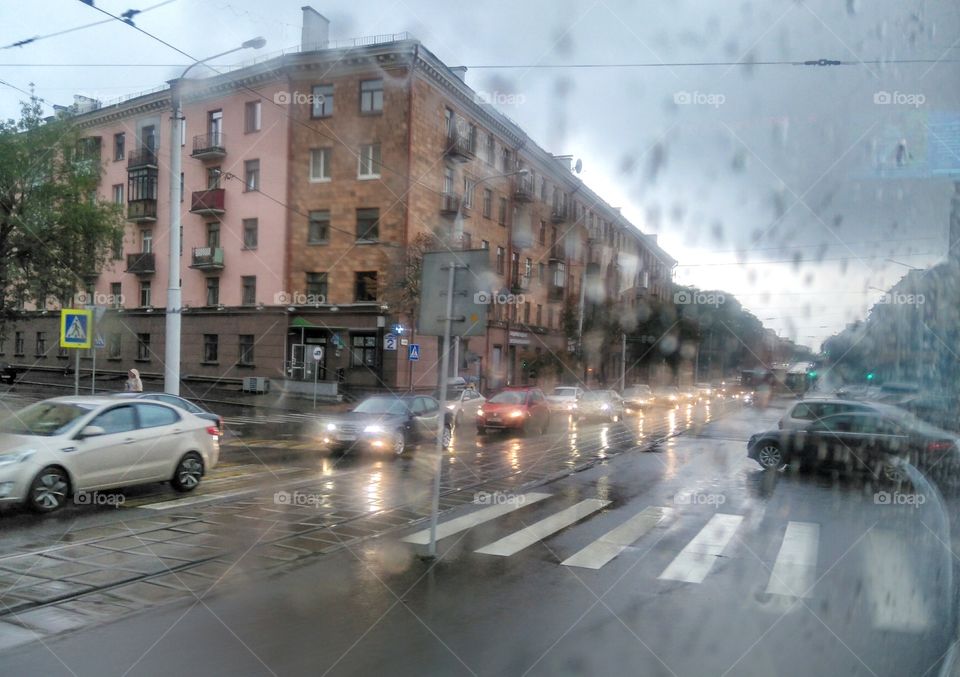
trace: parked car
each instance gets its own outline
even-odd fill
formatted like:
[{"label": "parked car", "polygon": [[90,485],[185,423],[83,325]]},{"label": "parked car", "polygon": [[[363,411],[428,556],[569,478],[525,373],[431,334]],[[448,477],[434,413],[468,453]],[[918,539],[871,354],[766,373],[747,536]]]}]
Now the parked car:
[{"label": "parked car", "polygon": [[319,440],[324,448],[332,450],[352,451],[389,451],[398,456],[406,453],[409,449],[425,443],[435,442],[442,421],[443,448],[448,448],[452,442],[454,414],[446,409],[433,397],[411,394],[398,396],[388,395],[376,395],[366,398],[350,411],[320,420]]},{"label": "parked car", "polygon": [[864,401],[835,398],[809,398],[797,402],[790,406],[780,419],[778,425],[779,429],[797,429],[807,426],[810,422],[836,414],[847,413],[859,413],[878,412],[877,404]]},{"label": "parked car", "polygon": [[195,489],[204,474],[216,465],[219,455],[219,431],[211,422],[161,402],[147,401],[121,402],[111,397],[75,396],[48,399],[19,410],[0,423],[0,502],[24,503],[36,512],[51,512],[64,506],[71,495],[154,482],[169,482],[176,491],[186,492]]},{"label": "parked car", "polygon": [[577,402],[585,390],[578,386],[556,386],[547,398],[548,404],[552,410],[565,412],[573,410]]},{"label": "parked car", "polygon": [[481,435],[496,430],[517,429],[527,433],[545,433],[550,423],[550,409],[546,397],[540,389],[535,387],[507,387],[486,401],[478,411],[476,419],[477,432]]},{"label": "parked car", "polygon": [[163,402],[183,409],[201,418],[211,421],[217,425],[220,435],[223,436],[225,429],[223,417],[207,410],[185,398],[161,392],[124,392],[122,393],[113,393],[112,396],[119,399],[142,399]]},{"label": "parked car", "polygon": [[625,410],[624,402],[617,392],[610,390],[592,390],[584,393],[577,404],[576,415],[579,420],[606,419],[615,422],[623,418]]},{"label": "parked car", "polygon": [[956,468],[960,449],[957,437],[923,422],[909,414],[891,407],[884,411],[853,411],[831,415],[808,422],[803,427],[772,430],[753,435],[748,442],[748,456],[765,469],[777,469],[796,460],[806,467],[837,465],[845,469],[867,469],[877,476],[892,480],[903,480],[902,461],[908,461],[922,468],[939,466],[944,470]]},{"label": "parked car", "polygon": [[654,395],[652,390],[649,385],[639,384],[628,386],[623,392],[622,397],[624,404],[626,410],[639,410],[652,404],[654,400]]},{"label": "parked car", "polygon": [[[447,390],[445,406],[448,411],[452,412],[454,427],[459,427],[464,420],[470,420],[476,417],[478,409],[487,399],[473,388],[462,388],[464,389]],[[435,395],[439,400],[439,391]]]},{"label": "parked car", "polygon": [[7,383],[11,385],[15,383],[17,377],[21,370],[21,369],[11,364],[4,362],[0,362],[0,383]]}]

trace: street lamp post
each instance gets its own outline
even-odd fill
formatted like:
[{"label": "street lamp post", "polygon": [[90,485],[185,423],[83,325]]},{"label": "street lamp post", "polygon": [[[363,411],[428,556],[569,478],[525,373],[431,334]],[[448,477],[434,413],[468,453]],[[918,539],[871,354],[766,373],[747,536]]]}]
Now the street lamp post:
[{"label": "street lamp post", "polygon": [[214,59],[249,48],[260,49],[267,43],[264,38],[258,37],[244,42],[240,46],[195,62],[186,68],[177,79],[170,81],[172,113],[170,129],[170,154],[169,171],[170,193],[170,222],[167,303],[165,325],[164,391],[179,396],[180,380],[181,316],[182,293],[180,277],[181,219],[181,187],[180,183],[181,165],[181,128],[182,108],[180,84],[192,68]]}]

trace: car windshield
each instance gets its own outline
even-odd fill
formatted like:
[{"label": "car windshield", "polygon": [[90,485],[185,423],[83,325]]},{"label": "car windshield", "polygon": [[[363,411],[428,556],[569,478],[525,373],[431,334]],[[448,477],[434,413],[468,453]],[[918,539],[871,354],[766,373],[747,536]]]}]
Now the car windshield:
[{"label": "car windshield", "polygon": [[611,398],[611,393],[608,391],[588,391],[582,396],[582,400],[587,401],[606,400]]},{"label": "car windshield", "polygon": [[576,396],[577,392],[577,388],[571,387],[555,387],[552,393],[554,396],[571,397]]},{"label": "car windshield", "polygon": [[81,417],[91,411],[95,407],[86,405],[73,403],[40,402],[12,414],[0,424],[0,433],[24,435],[52,436],[61,434],[67,430]]},{"label": "car windshield", "polygon": [[379,415],[403,415],[407,413],[407,406],[405,401],[396,398],[380,397],[373,397],[365,400],[355,407],[353,411],[357,413]]},{"label": "car windshield", "polygon": [[488,402],[495,404],[522,404],[526,401],[527,395],[527,391],[521,391],[507,390],[499,393],[492,397]]},{"label": "car windshield", "polygon": [[[445,401],[458,401],[462,398],[463,390],[461,389],[457,389],[449,388],[446,393]],[[434,391],[433,396],[435,399],[440,400],[440,396],[441,394],[439,389]]]}]

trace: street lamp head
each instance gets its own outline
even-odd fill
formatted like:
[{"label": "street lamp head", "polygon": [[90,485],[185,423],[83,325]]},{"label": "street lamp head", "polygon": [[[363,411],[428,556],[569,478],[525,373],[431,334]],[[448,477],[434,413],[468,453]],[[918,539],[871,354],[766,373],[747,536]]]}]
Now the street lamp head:
[{"label": "street lamp head", "polygon": [[258,36],[258,37],[248,40],[242,43],[241,47],[244,48],[260,49],[266,45],[266,39]]}]

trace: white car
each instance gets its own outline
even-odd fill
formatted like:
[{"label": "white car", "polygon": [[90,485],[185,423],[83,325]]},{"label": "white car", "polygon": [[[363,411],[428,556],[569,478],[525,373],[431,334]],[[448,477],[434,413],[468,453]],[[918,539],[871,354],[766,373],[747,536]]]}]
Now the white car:
[{"label": "white car", "polygon": [[466,388],[462,390],[447,391],[447,400],[445,406],[448,411],[452,412],[454,427],[458,427],[464,421],[472,422],[476,418],[478,410],[482,404],[486,401],[485,397],[475,390],[471,388]]},{"label": "white car", "polygon": [[584,391],[581,387],[575,386],[559,386],[554,388],[552,392],[546,399],[551,410],[564,411],[571,411],[575,409],[577,401],[582,397]]},{"label": "white car", "polygon": [[216,425],[182,409],[160,402],[143,400],[123,401],[108,397],[80,396],[53,398],[36,403],[14,413],[0,423],[0,502],[24,503],[36,512],[51,512],[64,506],[69,497],[94,491],[155,482],[169,482],[177,491],[186,492],[195,489],[204,474],[216,465],[219,455],[219,431]]}]

